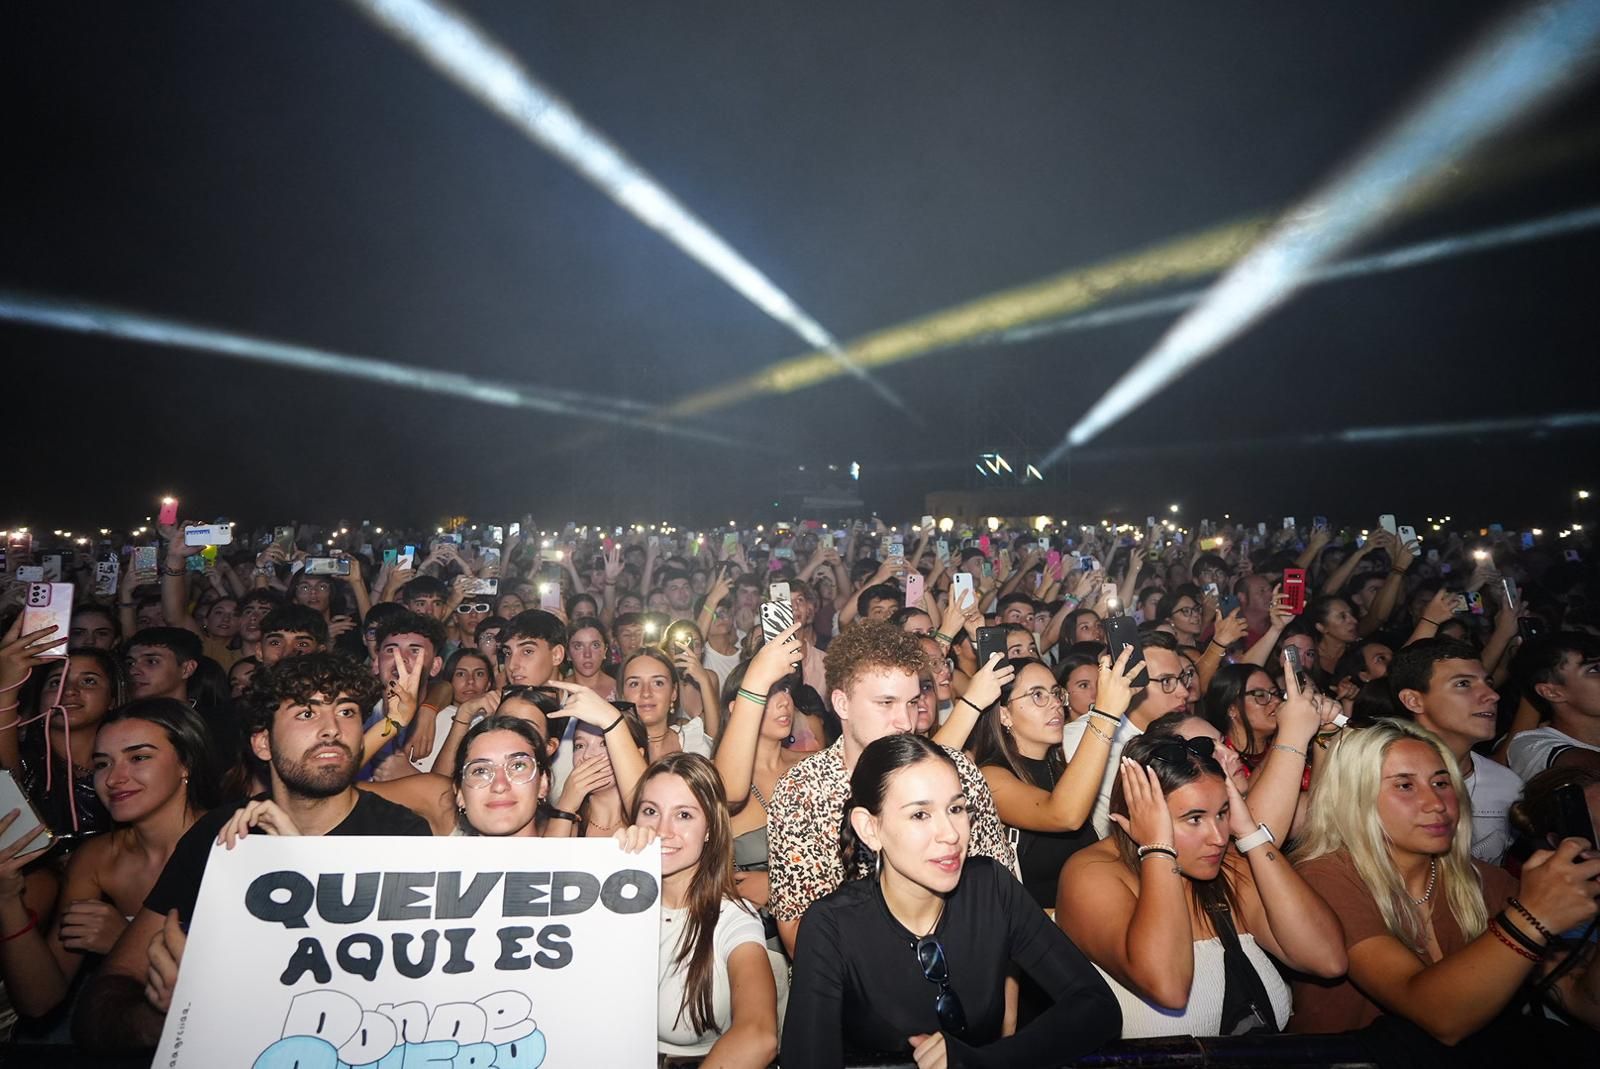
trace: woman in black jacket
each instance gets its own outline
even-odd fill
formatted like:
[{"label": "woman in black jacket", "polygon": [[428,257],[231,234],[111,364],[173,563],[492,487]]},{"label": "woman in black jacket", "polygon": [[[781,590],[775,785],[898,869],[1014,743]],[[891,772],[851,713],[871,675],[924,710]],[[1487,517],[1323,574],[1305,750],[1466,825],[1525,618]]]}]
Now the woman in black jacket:
[{"label": "woman in black jacket", "polygon": [[[1057,1067],[1119,1035],[1119,1005],[1092,965],[1048,919],[1010,872],[986,858],[966,858],[970,820],[955,765],[941,748],[915,735],[891,735],[868,745],[854,769],[842,832],[848,872],[859,855],[874,862],[875,877],[850,882],[810,906],[801,922],[780,1058],[784,1069],[842,1066],[850,1055],[911,1054],[922,1069],[971,1066]],[[1014,961],[1054,1000],[1054,1005],[1013,1036],[1002,1038],[1005,976]]]}]

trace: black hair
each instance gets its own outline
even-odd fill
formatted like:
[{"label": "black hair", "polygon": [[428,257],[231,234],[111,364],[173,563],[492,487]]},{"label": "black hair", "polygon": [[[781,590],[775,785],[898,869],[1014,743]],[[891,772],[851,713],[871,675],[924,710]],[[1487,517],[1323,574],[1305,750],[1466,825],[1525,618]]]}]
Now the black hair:
[{"label": "black hair", "polygon": [[270,609],[279,607],[285,603],[283,596],[273,588],[268,587],[249,591],[238,599],[241,613],[250,605],[258,603],[266,604]]},{"label": "black hair", "polygon": [[1238,722],[1245,737],[1241,754],[1252,756],[1257,754],[1262,740],[1258,740],[1245,708],[1248,679],[1256,673],[1261,672],[1271,677],[1264,668],[1250,663],[1222,664],[1213,676],[1201,700],[1200,715],[1226,739],[1230,737],[1232,724],[1231,710],[1238,706],[1239,712]]},{"label": "black hair", "polygon": [[408,611],[386,619],[379,625],[375,634],[375,646],[379,651],[392,636],[404,634],[417,634],[427,639],[431,645],[434,657],[441,655],[446,645],[446,631],[443,623],[429,615]]},{"label": "black hair", "polygon": [[320,646],[327,647],[329,640],[328,622],[321,614],[300,604],[282,604],[268,612],[261,622],[260,631],[263,637],[274,632],[284,633],[310,634]]},{"label": "black hair", "polygon": [[1429,688],[1434,667],[1438,662],[1454,659],[1477,661],[1481,658],[1478,651],[1468,644],[1448,638],[1429,638],[1414,642],[1398,651],[1391,662],[1387,680],[1397,703],[1400,692],[1407,689],[1425,693]]},{"label": "black hair", "polygon": [[559,646],[565,647],[568,640],[568,632],[559,617],[545,610],[533,608],[518,614],[509,621],[505,632],[501,638],[502,644],[507,645],[520,640],[542,640],[552,647]]},{"label": "black hair", "polygon": [[1179,602],[1186,597],[1203,607],[1203,596],[1198,586],[1193,583],[1183,583],[1165,593],[1158,603],[1155,616],[1155,622],[1165,623],[1169,622]]},{"label": "black hair", "polygon": [[919,606],[905,606],[896,612],[890,620],[891,624],[903,630],[906,624],[912,617],[920,615],[929,617],[932,621],[932,615],[925,609]]},{"label": "black hair", "polygon": [[446,660],[443,667],[441,678],[447,682],[451,680],[456,669],[462,660],[470,658],[478,660],[484,663],[488,671],[491,683],[493,679],[494,664],[488,655],[470,646],[462,646],[453,652]]},{"label": "black hair", "polygon": [[403,615],[411,611],[405,605],[398,602],[381,602],[372,606],[363,621],[363,628],[375,632],[387,620]]},{"label": "black hair", "polygon": [[794,705],[798,713],[816,717],[822,723],[825,743],[829,747],[840,738],[843,732],[843,726],[837,715],[827,705],[814,687],[803,683],[794,689],[793,694]]},{"label": "black hair", "polygon": [[134,633],[127,643],[129,651],[136,647],[164,648],[173,652],[179,664],[188,661],[198,661],[203,654],[201,640],[195,633],[181,627],[148,627]]},{"label": "black hair", "polygon": [[381,695],[381,683],[365,666],[339,653],[319,651],[280,660],[277,664],[257,670],[241,702],[241,713],[246,735],[271,730],[277,710],[285,701],[306,702],[318,692],[332,699],[344,695],[360,707],[364,717]]},{"label": "black hair", "polygon": [[1528,642],[1520,648],[1511,663],[1512,677],[1516,682],[1522,694],[1538,712],[1542,720],[1550,721],[1554,711],[1552,705],[1535,691],[1538,684],[1551,684],[1559,682],[1560,671],[1569,654],[1577,653],[1580,664],[1600,658],[1600,639],[1586,632],[1566,630]]},{"label": "black hair", "polygon": [[[1011,733],[1004,727],[999,712],[1014,698],[1021,672],[1029,666],[1039,666],[1049,672],[1049,667],[1032,658],[1009,658],[1000,662],[999,668],[1010,667],[1014,673],[1011,680],[1001,686],[998,700],[982,712],[975,727],[974,763],[980,766],[999,766],[1007,768],[1023,783],[1032,783],[1022,763],[1022,756]],[[1060,746],[1052,745],[1047,750],[1046,761],[1054,781],[1062,772],[1066,763]],[[1068,714],[1063,701],[1062,716],[1064,722]]]},{"label": "black hair", "polygon": [[462,787],[465,770],[471,745],[478,737],[493,731],[511,731],[529,743],[529,752],[535,759],[541,779],[548,777],[550,772],[550,761],[546,741],[536,726],[530,721],[507,714],[494,713],[480,719],[465,733],[457,753],[456,766],[452,774],[452,781],[457,788]]},{"label": "black hair", "polygon": [[410,602],[413,598],[428,596],[449,599],[450,587],[441,579],[427,575],[419,575],[404,585],[398,593],[398,599],[402,604]]},{"label": "black hair", "polygon": [[1092,666],[1098,668],[1099,658],[1106,653],[1106,648],[1102,643],[1088,642],[1077,642],[1069,645],[1058,657],[1054,667],[1057,680],[1060,685],[1065,686],[1072,672],[1081,667]]},{"label": "black hair", "polygon": [[1000,599],[996,607],[996,613],[1003,616],[1008,606],[1015,604],[1021,604],[1026,606],[1030,613],[1035,611],[1036,603],[1034,598],[1027,594],[1019,591],[1014,591]]},{"label": "black hair", "polygon": [[100,723],[98,730],[117,722],[136,720],[151,723],[161,728],[174,749],[180,762],[187,772],[186,793],[189,807],[200,813],[218,804],[219,770],[214,766],[211,741],[201,715],[186,703],[172,698],[146,698],[133,701],[109,711]]},{"label": "black hair", "polygon": [[862,617],[867,617],[871,605],[873,601],[889,600],[899,603],[903,598],[903,592],[897,585],[890,583],[882,583],[866,587],[857,598],[857,614]]},{"label": "black hair", "polygon": [[958,765],[943,748],[922,736],[908,733],[898,733],[883,737],[869,744],[858,758],[850,779],[850,793],[844,805],[840,833],[840,854],[848,878],[854,878],[861,866],[871,866],[876,859],[874,852],[859,838],[851,824],[851,812],[861,807],[874,815],[882,814],[884,795],[893,776],[903,769],[926,760],[941,760],[959,775]]}]

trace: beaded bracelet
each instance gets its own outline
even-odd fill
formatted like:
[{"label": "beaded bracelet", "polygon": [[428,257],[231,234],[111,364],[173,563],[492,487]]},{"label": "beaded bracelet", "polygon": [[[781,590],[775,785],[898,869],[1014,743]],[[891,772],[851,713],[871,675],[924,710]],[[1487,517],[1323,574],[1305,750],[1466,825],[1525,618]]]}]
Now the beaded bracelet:
[{"label": "beaded bracelet", "polygon": [[1500,942],[1520,956],[1536,963],[1540,960],[1540,956],[1524,949],[1505,935],[1495,920],[1491,919],[1488,923],[1487,928]]},{"label": "beaded bracelet", "polygon": [[1527,951],[1542,957],[1547,948],[1537,942],[1518,925],[1512,922],[1507,912],[1503,910],[1494,919],[1501,931],[1515,939]]},{"label": "beaded bracelet", "polygon": [[29,908],[28,913],[29,919],[23,927],[14,932],[0,936],[0,943],[9,942],[34,929],[40,919],[37,911]]},{"label": "beaded bracelet", "polygon": [[953,644],[955,640],[952,636],[948,635],[936,630],[931,633],[931,637],[942,642],[947,646]]},{"label": "beaded bracelet", "polygon": [[1509,897],[1506,904],[1527,920],[1539,934],[1547,940],[1553,940],[1557,937],[1548,929],[1515,897]]},{"label": "beaded bracelet", "polygon": [[1177,861],[1178,857],[1176,850],[1172,846],[1164,844],[1151,844],[1138,847],[1136,853],[1140,862],[1151,855],[1164,855],[1170,857],[1173,861]]},{"label": "beaded bracelet", "polygon": [[741,687],[736,690],[737,696],[741,697],[759,706],[765,706],[768,702],[768,698]]}]

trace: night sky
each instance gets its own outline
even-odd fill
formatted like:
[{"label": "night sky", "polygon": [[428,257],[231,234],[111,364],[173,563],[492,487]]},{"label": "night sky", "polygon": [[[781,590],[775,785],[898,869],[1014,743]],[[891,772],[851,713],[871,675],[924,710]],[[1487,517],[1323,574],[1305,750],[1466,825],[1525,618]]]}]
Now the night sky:
[{"label": "night sky", "polygon": [[[468,2],[460,7],[841,340],[1296,201],[1372,138],[1509,4],[554,3]],[[802,342],[344,4],[273,2],[12,5],[0,43],[5,112],[0,289],[97,302],[334,351],[663,405],[806,351]],[[107,525],[144,516],[159,493],[177,492],[187,515],[404,522],[451,514],[698,523],[753,515],[822,466],[861,461],[867,505],[897,518],[921,513],[922,493],[968,486],[977,452],[1039,457],[1172,322],[1163,318],[1018,344],[955,348],[885,369],[882,377],[923,415],[918,427],[852,379],[737,405],[698,423],[751,444],[722,447],[126,342],[0,323],[10,387],[2,436],[9,467],[0,524]],[[1237,444],[1335,429],[1600,411],[1595,302],[1600,233],[1588,232],[1308,291],[1104,436],[1101,451],[1048,472],[1062,509],[1142,515],[1179,500],[1191,514],[1335,516],[1455,514],[1509,525],[1561,520],[1600,456],[1600,432],[1432,439],[1377,448]],[[1600,92],[1593,83],[1497,141],[1451,197],[1379,234],[1366,251],[1558,213],[1600,202]]]}]

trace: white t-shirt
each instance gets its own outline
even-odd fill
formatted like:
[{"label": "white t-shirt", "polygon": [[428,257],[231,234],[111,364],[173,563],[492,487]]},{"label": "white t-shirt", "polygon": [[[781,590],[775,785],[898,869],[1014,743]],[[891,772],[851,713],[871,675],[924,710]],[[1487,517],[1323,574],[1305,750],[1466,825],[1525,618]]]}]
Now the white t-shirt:
[{"label": "white t-shirt", "polygon": [[1522,794],[1523,780],[1517,773],[1494,761],[1473,752],[1471,756],[1473,773],[1466,781],[1471,804],[1473,837],[1471,852],[1474,857],[1489,864],[1498,865],[1510,843],[1508,812],[1510,807]]},{"label": "white t-shirt", "polygon": [[[1130,718],[1124,717],[1115,732],[1091,820],[1098,836],[1103,839],[1109,833],[1109,799],[1119,767],[1121,753],[1128,741],[1144,733],[1142,729],[1134,725]],[[1062,747],[1064,757],[1068,762],[1072,759],[1086,730],[1091,716],[1087,714],[1064,726]]]},{"label": "white t-shirt", "polygon": [[1559,730],[1551,724],[1516,734],[1508,749],[1507,755],[1510,768],[1526,781],[1549,767],[1564,749],[1573,748],[1600,752],[1600,747],[1585,743]]},{"label": "white t-shirt", "polygon": [[[680,1018],[688,963],[680,967],[673,965],[686,924],[686,910],[662,907],[659,941],[658,990],[658,1047],[663,1053],[684,1054],[704,1054],[720,1036],[716,1031],[701,1035],[694,1032],[687,1012]],[[724,899],[713,938],[712,1005],[715,1022],[723,1032],[732,1025],[731,993],[727,963],[732,952],[743,943],[753,943],[766,953],[765,934],[761,920],[732,899]]]},{"label": "white t-shirt", "polygon": [[[412,759],[411,763],[416,770],[424,773],[432,771],[434,764],[452,725],[454,714],[457,708],[454,703],[438,710],[432,749],[428,754]],[[441,770],[446,775],[452,770]]]},{"label": "white t-shirt", "polygon": [[735,653],[728,655],[721,654],[707,644],[703,651],[702,662],[705,667],[716,673],[719,683],[725,684],[733,672],[742,662],[736,648]]}]

